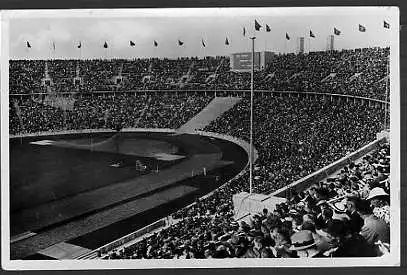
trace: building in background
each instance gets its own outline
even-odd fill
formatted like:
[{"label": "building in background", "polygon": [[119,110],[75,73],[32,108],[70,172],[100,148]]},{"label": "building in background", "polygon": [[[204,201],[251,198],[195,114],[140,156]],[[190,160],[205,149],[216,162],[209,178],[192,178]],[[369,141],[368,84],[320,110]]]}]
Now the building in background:
[{"label": "building in background", "polygon": [[305,51],[305,38],[303,37],[298,37],[297,42],[297,54],[303,54]]},{"label": "building in background", "polygon": [[333,51],[335,50],[334,43],[334,35],[328,35],[327,40],[327,51]]}]

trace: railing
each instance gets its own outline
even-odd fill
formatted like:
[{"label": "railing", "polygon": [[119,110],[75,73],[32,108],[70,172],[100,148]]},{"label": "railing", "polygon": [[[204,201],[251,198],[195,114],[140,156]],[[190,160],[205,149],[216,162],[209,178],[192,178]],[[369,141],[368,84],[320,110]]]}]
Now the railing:
[{"label": "railing", "polygon": [[161,219],[140,229],[122,237],[107,244],[97,249],[93,250],[86,254],[80,256],[78,259],[85,259],[90,255],[94,255],[95,253],[99,256],[101,254],[105,254],[114,249],[125,244],[150,232],[158,228],[165,226],[166,223],[164,219]]}]

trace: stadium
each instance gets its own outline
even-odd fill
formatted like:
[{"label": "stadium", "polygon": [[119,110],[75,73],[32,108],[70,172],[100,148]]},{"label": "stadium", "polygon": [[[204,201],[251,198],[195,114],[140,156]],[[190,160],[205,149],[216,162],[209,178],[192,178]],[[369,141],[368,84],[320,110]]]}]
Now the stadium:
[{"label": "stadium", "polygon": [[[374,47],[336,50],[332,47],[325,50],[304,52],[304,37],[296,53],[277,54],[258,51],[249,54],[252,70],[245,69],[238,57],[248,53],[235,53],[223,56],[168,58],[106,59],[29,59],[9,60],[10,196],[10,258],[29,260],[88,259],[175,259],[240,258],[355,257],[378,257],[387,253],[390,242],[390,177],[389,110],[390,84],[389,69],[390,47]],[[255,31],[269,30],[269,26],[255,20]],[[28,53],[34,45],[31,41],[24,41]],[[336,27],[331,37],[341,35]],[[178,39],[178,48],[185,43]],[[391,27],[384,21],[384,29]],[[130,39],[130,48],[136,44]]]}]

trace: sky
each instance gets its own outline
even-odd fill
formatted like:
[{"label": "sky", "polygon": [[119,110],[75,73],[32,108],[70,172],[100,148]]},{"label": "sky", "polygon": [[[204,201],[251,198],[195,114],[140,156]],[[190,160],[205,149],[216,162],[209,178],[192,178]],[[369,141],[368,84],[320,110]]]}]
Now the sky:
[{"label": "sky", "polygon": [[[328,36],[332,34],[334,26],[341,31],[341,35],[335,37],[335,49],[344,49],[377,46],[384,47],[390,45],[390,30],[383,27],[383,21],[389,22],[393,29],[395,19],[390,8],[376,8],[372,7],[358,8],[217,8],[185,9],[145,9],[105,10],[13,11],[5,16],[9,21],[9,49],[10,59],[57,59],[130,58],[162,57],[173,58],[191,56],[205,56],[228,55],[238,52],[246,52],[251,50],[251,36],[256,35],[255,51],[272,51],[277,53],[296,52],[298,37],[305,36],[305,50],[317,51],[326,49]],[[262,26],[260,32],[254,32],[254,22],[255,18]],[[358,32],[359,23],[366,27],[366,33]],[[308,37],[310,29],[315,34],[315,38]],[[266,23],[271,28],[270,32],[265,31]],[[130,39],[136,44],[133,48],[129,44]],[[106,50],[103,46],[105,40],[109,46]],[[178,39],[185,43],[181,46],[178,45]],[[158,42],[158,47],[153,47],[154,40]],[[285,39],[286,32],[290,36],[290,40]],[[246,36],[243,36],[243,26],[246,30]],[[32,48],[25,46],[28,40]],[[229,41],[229,45],[225,45],[226,37]],[[79,41],[83,47],[78,50]],[[206,46],[202,47],[202,38]]]}]

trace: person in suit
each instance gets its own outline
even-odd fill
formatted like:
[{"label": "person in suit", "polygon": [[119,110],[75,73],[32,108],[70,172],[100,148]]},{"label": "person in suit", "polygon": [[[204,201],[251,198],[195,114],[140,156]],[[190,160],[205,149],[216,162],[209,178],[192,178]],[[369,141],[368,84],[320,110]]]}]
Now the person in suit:
[{"label": "person in suit", "polygon": [[380,241],[384,243],[390,243],[390,228],[388,224],[384,220],[380,219],[373,215],[372,209],[370,206],[370,202],[365,200],[360,200],[357,206],[357,210],[359,214],[364,220],[364,224],[361,229],[360,233],[366,240],[369,244],[373,245],[377,242]]},{"label": "person in suit", "polygon": [[355,196],[348,196],[346,199],[346,213],[350,218],[349,224],[350,230],[354,233],[359,233],[364,223],[364,221],[358,213],[357,210],[356,206],[359,199]]}]

